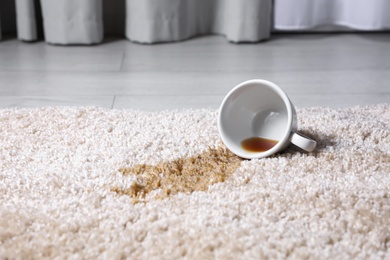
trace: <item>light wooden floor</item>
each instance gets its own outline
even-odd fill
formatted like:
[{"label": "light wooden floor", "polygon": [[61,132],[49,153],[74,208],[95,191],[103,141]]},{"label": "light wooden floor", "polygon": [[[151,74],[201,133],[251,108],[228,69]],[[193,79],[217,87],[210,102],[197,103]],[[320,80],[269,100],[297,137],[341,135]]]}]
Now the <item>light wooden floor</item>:
[{"label": "light wooden floor", "polygon": [[108,39],[103,44],[94,46],[52,46],[44,42],[26,43],[11,39],[0,42],[0,107],[29,107],[63,105],[68,106],[96,106],[112,108],[128,108],[146,110],[219,107],[224,95],[239,82],[254,78],[261,78],[273,81],[283,88],[297,107],[319,106],[342,107],[390,102],[390,33],[375,33],[349,34],[284,34],[274,35],[271,40],[256,44],[231,44],[223,36],[207,36],[176,43],[149,45],[139,45],[123,39]]}]

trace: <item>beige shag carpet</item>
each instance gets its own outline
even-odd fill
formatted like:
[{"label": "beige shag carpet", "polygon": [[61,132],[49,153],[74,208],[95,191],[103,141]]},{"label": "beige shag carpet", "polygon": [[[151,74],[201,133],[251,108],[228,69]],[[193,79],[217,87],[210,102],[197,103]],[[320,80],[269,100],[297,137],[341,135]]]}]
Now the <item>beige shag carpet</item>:
[{"label": "beige shag carpet", "polygon": [[265,159],[241,160],[225,150],[218,134],[216,122],[217,111],[211,109],[155,112],[85,108],[0,109],[0,259],[123,259],[284,259],[390,259],[390,103],[371,106],[340,109],[319,108],[297,108],[300,130],[318,141],[318,150],[308,154],[292,147],[282,153]]}]

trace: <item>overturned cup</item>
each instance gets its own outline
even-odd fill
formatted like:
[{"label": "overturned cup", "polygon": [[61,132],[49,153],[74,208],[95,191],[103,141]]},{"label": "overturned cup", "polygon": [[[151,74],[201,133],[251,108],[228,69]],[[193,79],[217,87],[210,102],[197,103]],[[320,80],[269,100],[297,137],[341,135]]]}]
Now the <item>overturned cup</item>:
[{"label": "overturned cup", "polygon": [[240,157],[249,159],[266,157],[281,151],[288,147],[291,143],[308,152],[314,151],[317,142],[297,132],[297,118],[295,108],[286,94],[280,87],[270,81],[259,79],[253,79],[242,83],[238,85],[230,91],[224,99],[220,107],[218,117],[218,128],[221,139],[228,149]]}]

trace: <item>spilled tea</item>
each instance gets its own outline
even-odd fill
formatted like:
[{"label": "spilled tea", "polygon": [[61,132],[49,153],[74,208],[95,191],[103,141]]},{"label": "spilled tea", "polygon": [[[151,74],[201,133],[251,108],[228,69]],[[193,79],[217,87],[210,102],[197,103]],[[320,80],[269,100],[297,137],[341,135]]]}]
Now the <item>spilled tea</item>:
[{"label": "spilled tea", "polygon": [[132,184],[130,188],[124,189],[115,186],[111,190],[119,194],[125,194],[133,198],[134,203],[145,201],[148,194],[154,191],[160,190],[156,197],[165,198],[180,192],[187,193],[191,193],[195,191],[203,191],[207,190],[209,186],[215,183],[225,181],[229,176],[233,174],[240,165],[241,159],[224,147],[220,147],[216,149],[210,148],[202,153],[196,155],[192,157],[187,157],[181,158],[171,161],[163,161],[156,165],[141,164],[128,168],[122,168],[118,170],[124,175],[132,175],[137,176],[137,181]]}]

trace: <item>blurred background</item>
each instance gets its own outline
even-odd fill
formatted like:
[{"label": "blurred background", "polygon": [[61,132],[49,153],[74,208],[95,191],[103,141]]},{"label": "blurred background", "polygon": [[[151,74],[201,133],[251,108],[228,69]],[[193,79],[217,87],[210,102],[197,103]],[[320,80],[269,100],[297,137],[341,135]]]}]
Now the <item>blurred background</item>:
[{"label": "blurred background", "polygon": [[175,0],[0,0],[0,107],[75,106],[93,106],[150,110],[193,108],[217,108],[228,91],[240,82],[254,78],[261,78],[273,81],[284,89],[297,107],[318,106],[342,107],[390,102],[390,1],[382,0]]}]

